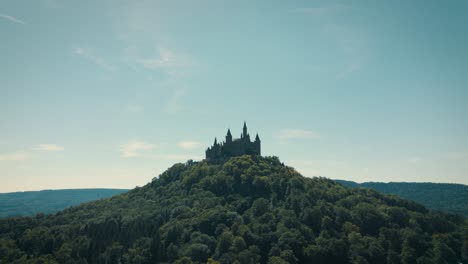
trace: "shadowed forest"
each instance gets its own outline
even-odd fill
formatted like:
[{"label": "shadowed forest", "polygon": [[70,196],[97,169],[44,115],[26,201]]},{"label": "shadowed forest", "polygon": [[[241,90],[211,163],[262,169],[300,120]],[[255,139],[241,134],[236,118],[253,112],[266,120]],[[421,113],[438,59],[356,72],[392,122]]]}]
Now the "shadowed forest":
[{"label": "shadowed forest", "polygon": [[367,189],[350,189],[325,178],[305,178],[275,157],[245,156],[232,158],[223,164],[214,165],[204,162],[188,162],[184,164],[176,164],[145,186],[111,198],[88,203],[48,216],[25,217],[0,220],[0,263],[210,263],[426,263],[467,263],[468,233],[466,220],[461,216],[431,212],[422,205]]}]

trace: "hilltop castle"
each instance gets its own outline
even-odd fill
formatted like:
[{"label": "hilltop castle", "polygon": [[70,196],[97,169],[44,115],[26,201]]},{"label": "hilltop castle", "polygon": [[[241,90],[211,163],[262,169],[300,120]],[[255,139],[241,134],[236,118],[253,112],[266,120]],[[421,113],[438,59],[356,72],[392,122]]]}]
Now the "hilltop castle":
[{"label": "hilltop castle", "polygon": [[257,134],[253,143],[250,139],[250,136],[247,131],[247,127],[244,121],[243,133],[242,131],[241,137],[237,139],[233,139],[229,128],[227,134],[225,138],[225,142],[218,143],[216,137],[213,145],[206,150],[206,161],[223,161],[231,157],[245,155],[261,155],[261,143],[258,134]]}]

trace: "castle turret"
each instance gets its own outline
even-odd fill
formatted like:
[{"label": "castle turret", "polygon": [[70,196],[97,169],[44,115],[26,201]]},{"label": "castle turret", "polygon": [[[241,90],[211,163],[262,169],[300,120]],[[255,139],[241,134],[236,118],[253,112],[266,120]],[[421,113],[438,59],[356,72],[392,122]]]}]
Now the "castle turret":
[{"label": "castle turret", "polygon": [[242,138],[244,142],[250,142],[250,135],[248,134],[247,125],[246,127],[246,122],[244,121],[243,131],[241,135],[241,140]]},{"label": "castle turret", "polygon": [[243,132],[241,136],[243,138],[247,136],[248,135],[246,123],[244,120]]},{"label": "castle turret", "polygon": [[217,138],[214,139],[214,144],[206,150],[206,160],[213,162],[221,162],[226,160],[232,157],[244,155],[260,155],[260,139],[257,133],[254,142],[250,141],[250,136],[247,129],[246,122],[244,122],[243,130],[240,139],[233,139],[230,129],[228,129],[225,142],[218,143]]},{"label": "castle turret", "polygon": [[232,142],[232,135],[230,131],[230,130],[229,128],[226,136],[226,143],[231,142]]},{"label": "castle turret", "polygon": [[254,143],[255,147],[255,152],[257,152],[259,156],[260,154],[261,156],[261,142],[258,134],[257,132]]}]

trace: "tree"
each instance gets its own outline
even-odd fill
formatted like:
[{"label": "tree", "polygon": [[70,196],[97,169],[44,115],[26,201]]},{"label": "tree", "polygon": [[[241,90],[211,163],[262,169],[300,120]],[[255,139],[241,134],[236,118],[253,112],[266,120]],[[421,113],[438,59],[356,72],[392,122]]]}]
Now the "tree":
[{"label": "tree", "polygon": [[186,250],[184,255],[188,256],[189,257],[193,260],[200,262],[206,262],[206,261],[210,255],[211,251],[207,245],[198,243],[193,243],[195,244],[190,244]]}]

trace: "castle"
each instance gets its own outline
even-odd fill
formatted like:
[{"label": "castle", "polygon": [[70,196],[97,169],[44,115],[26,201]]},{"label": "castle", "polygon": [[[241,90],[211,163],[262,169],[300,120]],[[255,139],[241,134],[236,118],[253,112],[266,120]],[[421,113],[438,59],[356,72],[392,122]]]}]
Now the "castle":
[{"label": "castle", "polygon": [[206,150],[206,160],[208,161],[217,162],[226,160],[231,157],[245,155],[261,155],[261,143],[258,134],[257,134],[253,143],[250,139],[250,136],[247,131],[247,127],[244,121],[243,133],[242,131],[241,137],[237,139],[233,139],[229,128],[227,134],[225,138],[225,142],[218,143],[216,137],[213,145]]}]

